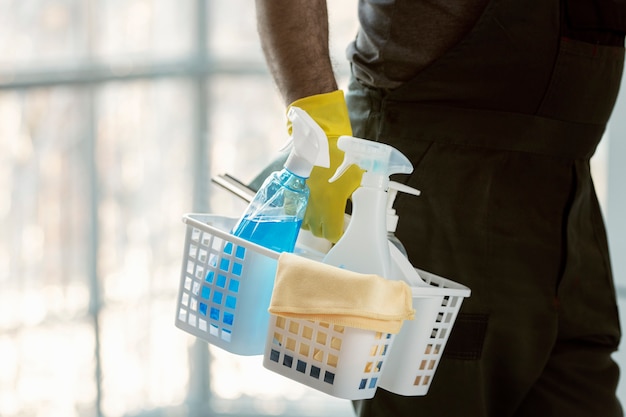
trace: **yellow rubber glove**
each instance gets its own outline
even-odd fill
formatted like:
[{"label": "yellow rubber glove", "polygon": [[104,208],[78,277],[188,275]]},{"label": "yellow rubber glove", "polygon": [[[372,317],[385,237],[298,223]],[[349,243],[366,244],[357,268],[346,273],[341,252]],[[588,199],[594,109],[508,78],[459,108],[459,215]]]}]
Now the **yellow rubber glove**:
[{"label": "yellow rubber glove", "polygon": [[[314,167],[307,182],[310,188],[310,196],[302,228],[309,230],[316,236],[324,238],[334,243],[338,241],[343,232],[344,215],[347,200],[360,184],[362,171],[358,166],[353,165],[335,182],[329,184],[328,179],[333,175],[343,160],[344,152],[337,148],[337,139],[343,135],[352,136],[352,131],[343,91],[337,90],[333,92],[316,95],[297,100],[288,107],[295,106],[304,110],[317,122],[327,135],[329,141],[330,163],[330,168]],[[291,134],[291,125],[288,121],[288,129]]]}]

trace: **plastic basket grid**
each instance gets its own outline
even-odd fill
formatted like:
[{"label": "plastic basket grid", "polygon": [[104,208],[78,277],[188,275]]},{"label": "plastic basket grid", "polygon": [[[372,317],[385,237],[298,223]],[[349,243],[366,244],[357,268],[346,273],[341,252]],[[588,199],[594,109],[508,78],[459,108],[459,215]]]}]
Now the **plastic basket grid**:
[{"label": "plastic basket grid", "polygon": [[424,271],[419,271],[420,275],[431,287],[413,287],[413,306],[417,312],[414,320],[406,321],[396,339],[394,346],[394,350],[390,356],[387,371],[381,378],[380,387],[398,394],[410,396],[426,395],[431,384],[464,298],[469,295],[469,289],[452,281]]},{"label": "plastic basket grid", "polygon": [[188,215],[184,219],[187,224],[187,230],[177,309],[176,326],[221,348],[239,354],[262,354],[265,343],[265,333],[270,318],[267,312],[276,265],[273,253],[229,234],[208,223],[216,222],[223,228],[228,229],[231,219],[221,219],[215,216]]},{"label": "plastic basket grid", "polygon": [[415,375],[413,382],[413,387],[423,387],[425,394],[433,378],[456,317],[458,310],[457,305],[462,302],[462,297],[457,297],[443,296],[442,301],[441,308],[436,317],[434,326],[431,331],[427,342],[422,354],[422,358],[419,362],[418,368],[414,371]]},{"label": "plastic basket grid", "polygon": [[264,362],[266,368],[336,397],[352,399],[371,398],[376,389],[394,339],[394,335],[329,324],[329,323],[298,319],[292,319],[271,315]]},{"label": "plastic basket grid", "polygon": [[413,305],[416,310],[416,320],[406,321],[398,335],[384,334],[312,321],[281,318],[267,314],[278,254],[229,234],[235,220],[212,215],[186,215],[183,220],[188,224],[177,308],[176,326],[215,345],[233,353],[245,355],[264,354],[264,366],[272,371],[336,397],[352,399],[372,398],[378,386],[401,395],[425,395],[431,383],[463,299],[471,293],[468,288],[449,280],[421,270],[419,275],[428,283],[429,287],[413,287]]},{"label": "plastic basket grid", "polygon": [[188,253],[186,273],[179,312],[179,321],[185,321],[193,327],[229,342],[231,341],[232,329],[240,283],[241,272],[245,255],[245,248],[241,247],[234,248],[231,242],[227,243],[205,232],[191,228],[191,242]]},{"label": "plastic basket grid", "polygon": [[264,361],[265,367],[288,378],[336,397],[355,400],[373,397],[378,386],[399,395],[414,396],[426,395],[431,384],[463,300],[470,292],[468,288],[449,280],[420,270],[419,275],[428,283],[428,287],[412,286],[413,306],[416,311],[415,320],[405,321],[399,334],[392,335],[304,320],[288,319],[276,316],[271,317],[267,338]]}]

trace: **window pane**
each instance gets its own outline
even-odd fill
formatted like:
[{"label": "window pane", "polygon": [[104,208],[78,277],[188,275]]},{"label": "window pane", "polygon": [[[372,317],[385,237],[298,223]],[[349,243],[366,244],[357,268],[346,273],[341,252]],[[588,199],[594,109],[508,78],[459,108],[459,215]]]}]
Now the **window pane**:
[{"label": "window pane", "polygon": [[185,228],[180,217],[191,208],[192,194],[193,89],[188,81],[160,81],[108,84],[99,89],[96,98],[97,120],[97,150],[100,180],[100,212],[99,267],[105,303],[101,316],[101,334],[103,369],[103,410],[107,417],[120,416],[146,409],[183,403],[188,386],[189,363],[187,350],[190,338],[174,327],[175,299],[178,286]]},{"label": "window pane", "polygon": [[210,117],[210,158],[213,173],[230,173],[248,182],[280,154],[280,150],[287,141],[285,109],[270,79],[263,76],[243,76],[226,75],[212,77],[209,87]]},{"label": "window pane", "polygon": [[256,29],[254,1],[246,0],[217,0],[208,2],[207,12],[208,46],[213,57],[219,60],[230,60],[248,62],[264,62]]},{"label": "window pane", "polygon": [[22,325],[37,324],[49,316],[75,317],[86,314],[88,305],[87,293],[88,248],[86,244],[89,231],[88,211],[90,194],[88,187],[88,168],[85,163],[85,96],[78,91],[60,88],[0,94],[0,189],[2,193],[0,200],[0,319],[0,329]]},{"label": "window pane", "polygon": [[89,210],[91,194],[88,183],[89,169],[86,163],[87,96],[80,90],[65,87],[0,93],[0,371],[0,415],[26,415],[34,410],[47,410],[52,414],[73,416],[81,409],[92,409],[95,403],[94,330],[87,316],[89,304]]},{"label": "window pane", "polygon": [[107,0],[93,2],[93,35],[95,40],[94,55],[100,58],[109,59],[124,57],[129,58],[133,57],[158,59],[183,56],[191,52],[193,35],[195,28],[194,9],[195,1],[147,0]]},{"label": "window pane", "polygon": [[79,0],[23,0],[21,1],[0,1],[0,68],[7,70],[28,65],[65,62],[76,62],[87,57],[86,18],[87,2]]},{"label": "window pane", "polygon": [[178,265],[183,243],[181,215],[190,209],[192,198],[192,161],[193,121],[191,86],[187,81],[171,81],[167,80],[108,84],[98,90],[96,98],[97,119],[96,123],[99,184],[100,236],[99,266],[106,298],[114,301],[131,302],[151,291],[172,291],[175,287],[171,277],[179,274]]}]

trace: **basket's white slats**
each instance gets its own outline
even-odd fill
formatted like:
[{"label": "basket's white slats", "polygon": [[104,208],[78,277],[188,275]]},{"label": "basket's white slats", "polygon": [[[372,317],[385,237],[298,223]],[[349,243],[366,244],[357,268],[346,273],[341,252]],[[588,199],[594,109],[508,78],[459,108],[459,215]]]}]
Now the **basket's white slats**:
[{"label": "basket's white slats", "polygon": [[235,224],[236,219],[206,214],[191,213],[183,216],[183,222],[199,229],[213,234],[219,237],[230,241],[239,246],[245,247],[255,252],[272,259],[278,259],[279,253],[254,243],[233,235],[229,232]]},{"label": "basket's white slats", "polygon": [[373,397],[393,343],[394,335],[334,325],[326,323],[299,319],[288,319],[273,315],[270,321],[263,364],[267,369],[320,391],[339,398],[350,399],[364,399]]},{"label": "basket's white slats", "polygon": [[266,331],[269,321],[268,309],[276,268],[278,254],[272,251],[236,237],[226,231],[231,230],[236,220],[225,217],[201,214],[190,214],[182,218],[187,227],[187,232],[177,307],[176,326],[187,332],[229,352],[241,355],[260,355],[264,352]]},{"label": "basket's white slats", "polygon": [[[425,395],[432,381],[463,299],[471,294],[470,289],[461,284],[422,270],[415,269],[394,246],[390,246],[395,273],[411,286],[416,319],[405,322],[399,335],[382,335],[377,332],[345,327],[341,328],[326,323],[278,318],[267,313],[279,253],[229,234],[237,219],[207,214],[186,214],[182,221],[188,226],[176,314],[176,326],[188,332],[232,353],[243,355],[264,354],[264,366],[274,372],[333,396],[348,399],[360,399],[371,398],[379,386],[401,395]],[[223,292],[217,299],[213,298],[214,292]],[[232,301],[229,305],[223,301],[230,296]],[[273,274],[259,273],[273,269]],[[237,258],[239,249],[243,253]]]}]

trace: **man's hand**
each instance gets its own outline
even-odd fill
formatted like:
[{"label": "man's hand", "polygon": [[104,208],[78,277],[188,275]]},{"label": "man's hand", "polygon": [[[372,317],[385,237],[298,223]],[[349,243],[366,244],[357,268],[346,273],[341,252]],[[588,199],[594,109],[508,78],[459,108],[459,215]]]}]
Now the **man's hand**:
[{"label": "man's hand", "polygon": [[335,182],[329,184],[328,179],[333,175],[343,160],[344,152],[337,148],[337,141],[339,136],[352,134],[347,108],[342,90],[337,90],[331,93],[315,95],[296,101],[290,105],[302,108],[317,122],[327,135],[329,141],[330,163],[330,168],[314,167],[307,182],[311,192],[305,216],[302,227],[311,231],[315,236],[322,237],[334,243],[340,238],[343,232],[343,226],[346,203],[352,193],[360,184],[362,172],[357,166],[352,166]]}]

